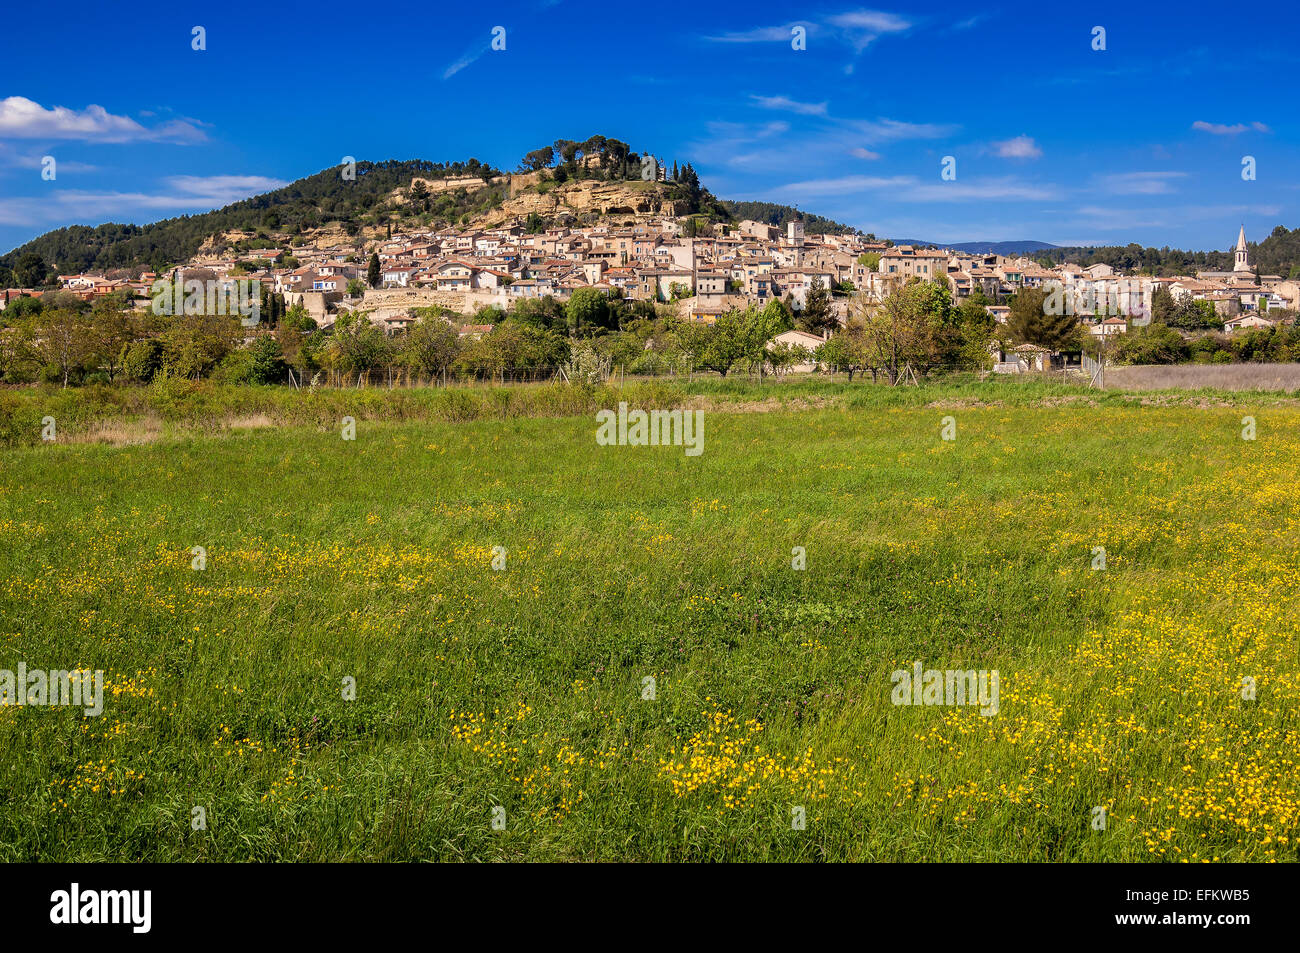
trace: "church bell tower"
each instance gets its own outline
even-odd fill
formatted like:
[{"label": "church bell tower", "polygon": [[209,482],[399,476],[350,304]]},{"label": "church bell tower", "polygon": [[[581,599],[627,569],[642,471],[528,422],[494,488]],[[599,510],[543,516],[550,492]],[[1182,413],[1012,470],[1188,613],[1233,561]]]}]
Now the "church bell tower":
[{"label": "church bell tower", "polygon": [[1234,272],[1250,272],[1250,267],[1248,257],[1248,253],[1243,225],[1241,228],[1235,251],[1235,255]]}]

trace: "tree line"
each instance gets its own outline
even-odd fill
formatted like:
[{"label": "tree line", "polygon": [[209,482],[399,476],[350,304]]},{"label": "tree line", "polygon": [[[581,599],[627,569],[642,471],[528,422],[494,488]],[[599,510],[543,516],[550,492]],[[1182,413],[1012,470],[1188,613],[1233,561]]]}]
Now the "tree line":
[{"label": "tree line", "polygon": [[[1125,246],[1063,247],[1034,252],[1034,257],[1047,268],[1069,261],[1085,267],[1093,264],[1104,263],[1117,269],[1162,277],[1194,274],[1199,271],[1232,271],[1235,260],[1234,250],[1216,251],[1193,251],[1173,249],[1166,246],[1159,249],[1131,243]],[[1253,269],[1259,274],[1275,274],[1287,279],[1300,279],[1300,228],[1290,230],[1279,224],[1266,239],[1259,243],[1248,243]]]},{"label": "tree line", "polygon": [[[125,292],[87,302],[65,290],[14,299],[0,315],[0,381],[11,384],[147,384],[159,377],[208,378],[233,383],[362,385],[482,379],[545,379],[579,363],[639,375],[712,373],[783,374],[793,365],[813,360],[830,369],[896,383],[909,372],[988,369],[994,343],[1006,348],[1026,343],[1053,350],[1098,352],[1100,344],[1075,315],[1052,313],[1044,289],[1023,289],[1010,299],[1008,321],[996,325],[981,294],[955,305],[947,282],[914,279],[879,302],[853,294],[842,319],[830,289],[814,288],[800,308],[791,297],[729,310],[710,323],[683,321],[671,305],[623,298],[620,293],[582,287],[565,300],[549,296],[515,302],[508,312],[494,305],[466,315],[435,307],[413,309],[407,327],[392,331],[365,311],[341,312],[331,326],[321,327],[301,307],[285,308],[283,297],[263,291],[259,325],[244,328],[238,315],[160,315],[136,307]],[[1107,342],[1109,359],[1127,363],[1300,361],[1300,331],[1290,322],[1229,337],[1220,333],[1221,319],[1206,302],[1176,301],[1163,288],[1154,295],[1151,322]],[[811,347],[774,343],[775,336],[795,328],[824,339]]]}]

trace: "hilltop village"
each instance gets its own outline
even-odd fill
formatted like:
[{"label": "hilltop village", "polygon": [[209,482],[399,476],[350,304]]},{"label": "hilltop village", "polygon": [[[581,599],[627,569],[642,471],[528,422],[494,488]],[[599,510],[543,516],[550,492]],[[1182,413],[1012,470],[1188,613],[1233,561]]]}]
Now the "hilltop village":
[{"label": "hilltop village", "polygon": [[[654,221],[526,231],[523,222],[479,229],[446,229],[395,234],[357,248],[306,246],[260,249],[239,255],[204,254],[162,276],[147,271],[132,279],[93,274],[58,275],[58,286],[87,300],[124,291],[145,307],[158,278],[175,281],[198,275],[222,283],[256,280],[291,306],[299,305],[324,329],[342,312],[362,311],[391,333],[413,322],[413,308],[439,307],[463,315],[494,307],[508,313],[517,300],[550,296],[563,300],[580,288],[591,288],[627,299],[658,302],[672,307],[688,322],[712,323],[725,312],[782,298],[798,312],[815,287],[841,293],[832,299],[842,319],[849,293],[877,303],[914,278],[946,282],[955,305],[978,295],[996,321],[1006,320],[1008,298],[1024,288],[1062,287],[1076,296],[1115,303],[1106,314],[1081,314],[1081,321],[1094,336],[1125,333],[1125,315],[1137,314],[1155,289],[1165,287],[1175,300],[1206,301],[1222,320],[1223,332],[1274,325],[1272,313],[1300,310],[1300,282],[1252,271],[1243,230],[1238,234],[1234,270],[1175,277],[1126,276],[1104,263],[1084,268],[1067,262],[1049,269],[1029,258],[890,244],[851,234],[805,234],[802,222],[792,222],[784,229],[752,220],[715,228],[712,236],[684,235],[684,219],[667,217]],[[34,289],[6,289],[0,305],[20,295],[41,295]],[[463,333],[483,333],[485,326],[460,326]]]}]

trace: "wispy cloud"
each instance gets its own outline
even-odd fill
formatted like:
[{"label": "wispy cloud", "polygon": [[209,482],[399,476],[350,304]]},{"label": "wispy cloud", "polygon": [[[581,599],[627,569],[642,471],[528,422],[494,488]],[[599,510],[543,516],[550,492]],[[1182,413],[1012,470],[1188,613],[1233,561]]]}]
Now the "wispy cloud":
[{"label": "wispy cloud", "polygon": [[1271,131],[1269,127],[1262,122],[1238,123],[1230,125],[1226,124],[1218,124],[1200,120],[1192,123],[1192,129],[1218,135],[1225,135],[1234,136],[1249,131],[1267,133]]},{"label": "wispy cloud", "polygon": [[1059,199],[1064,195],[1064,191],[1058,186],[1022,182],[1010,177],[983,179],[970,179],[945,182],[939,181],[922,184],[905,192],[899,197],[906,201],[929,202],[983,201],[990,200],[1050,202]]},{"label": "wispy cloud", "polygon": [[1042,156],[1043,152],[1032,137],[1025,135],[1021,135],[1010,139],[992,143],[996,155],[1003,158],[1034,159]]},{"label": "wispy cloud", "polygon": [[[40,169],[44,167],[43,160],[45,156],[37,153],[20,151],[0,141],[0,172],[10,169]],[[72,160],[57,159],[57,171],[61,173],[85,173],[97,171],[97,166]]]},{"label": "wispy cloud", "polygon": [[964,31],[970,29],[989,18],[989,14],[985,13],[980,13],[952,24],[950,29],[954,31]]},{"label": "wispy cloud", "polygon": [[804,115],[826,116],[828,111],[828,102],[812,103],[800,102],[785,96],[765,96],[751,95],[751,99],[762,108],[786,111]]},{"label": "wispy cloud", "polygon": [[830,114],[827,102],[803,102],[784,95],[766,96],[751,94],[750,99],[759,107],[828,119],[830,127],[850,131],[856,138],[872,143],[890,142],[902,140],[943,138],[954,133],[958,127],[949,124],[931,123],[917,123],[881,117],[874,119],[861,119],[834,117]]},{"label": "wispy cloud", "polygon": [[704,37],[711,42],[738,44],[790,42],[795,27],[802,26],[810,37],[826,38],[849,46],[858,54],[882,35],[899,34],[909,30],[916,24],[902,16],[884,11],[860,9],[846,11],[815,20],[798,20],[779,25],[757,27],[741,31],[735,31]]},{"label": "wispy cloud", "polygon": [[910,176],[895,176],[889,177],[856,175],[789,183],[776,189],[776,193],[791,197],[833,195],[907,187],[915,185],[916,179]]},{"label": "wispy cloud", "polygon": [[1116,195],[1155,194],[1169,194],[1174,192],[1173,181],[1186,177],[1187,173],[1176,171],[1142,171],[1138,172],[1111,174],[1100,177],[1099,183],[1104,190]]},{"label": "wispy cloud", "polygon": [[852,45],[856,52],[860,52],[882,35],[893,33],[901,33],[911,29],[913,23],[895,14],[871,10],[857,10],[831,16],[827,22],[840,31],[842,36]]},{"label": "wispy cloud", "polygon": [[289,183],[270,177],[251,175],[223,175],[207,176],[177,175],[166,178],[166,183],[182,196],[188,196],[199,202],[211,202],[222,205],[254,195],[280,188]]},{"label": "wispy cloud", "polygon": [[775,120],[758,125],[744,123],[723,121],[708,122],[707,127],[713,141],[720,141],[732,144],[739,142],[752,142],[783,134],[791,129],[789,123],[781,120]]},{"label": "wispy cloud", "polygon": [[1198,205],[1187,203],[1180,203],[1160,208],[1135,208],[1130,204],[1113,207],[1093,205],[1079,208],[1076,213],[1082,220],[1063,227],[1129,232],[1137,228],[1151,228],[1166,229],[1204,222],[1232,223],[1224,240],[1235,239],[1237,228],[1235,223],[1248,216],[1274,218],[1281,213],[1281,205]]},{"label": "wispy cloud", "polygon": [[927,123],[916,123],[883,118],[872,120],[845,120],[845,124],[867,141],[873,143],[879,143],[915,139],[932,139],[948,137],[956,132],[958,127],[949,124]]},{"label": "wispy cloud", "polygon": [[475,62],[487,49],[487,45],[482,45],[466,52],[458,59],[445,68],[442,77],[444,80],[448,79]]},{"label": "wispy cloud", "polygon": [[92,104],[80,111],[61,106],[47,107],[24,97],[12,96],[0,101],[0,138],[71,140],[105,143],[121,143],[147,141],[187,144],[204,141],[207,137],[194,121],[177,119],[148,128],[130,117],[111,114],[101,106]]},{"label": "wispy cloud", "polygon": [[816,25],[806,21],[795,21],[785,25],[754,28],[749,30],[725,33],[704,38],[712,42],[729,43],[758,43],[790,41],[794,26],[803,26],[811,31]]},{"label": "wispy cloud", "polygon": [[130,192],[57,189],[38,198],[28,197],[0,200],[0,225],[34,226],[51,222],[63,224],[97,222],[113,217],[133,219],[152,216],[159,211],[189,212],[210,210],[288,184],[281,180],[263,176],[231,175],[201,176],[180,175],[164,179],[165,189],[157,192]]},{"label": "wispy cloud", "polygon": [[757,124],[715,121],[708,124],[709,137],[688,145],[688,154],[697,166],[755,174],[763,172],[785,175],[794,167],[814,174],[823,169],[829,172],[836,162],[847,158],[873,160],[882,158],[875,146],[907,140],[940,138],[952,133],[956,127],[930,123],[916,123],[886,118],[865,119],[843,119],[817,114],[806,120],[818,127],[790,134],[791,124],[782,121]]},{"label": "wispy cloud", "polygon": [[849,175],[845,176],[796,182],[779,187],[775,192],[789,196],[839,195],[887,190],[891,200],[922,202],[944,202],[990,200],[1048,201],[1060,198],[1063,194],[1060,188],[1021,182],[1010,178],[1002,178],[945,182],[927,182],[910,175],[896,176]]}]

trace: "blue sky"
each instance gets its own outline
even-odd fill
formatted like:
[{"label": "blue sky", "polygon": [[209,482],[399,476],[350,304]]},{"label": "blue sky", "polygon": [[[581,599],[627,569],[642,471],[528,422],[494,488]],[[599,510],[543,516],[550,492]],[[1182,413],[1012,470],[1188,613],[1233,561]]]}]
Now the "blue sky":
[{"label": "blue sky", "polygon": [[[884,236],[941,241],[1035,239],[1050,242],[1228,248],[1242,223],[1255,241],[1279,224],[1300,225],[1300,155],[1292,8],[1282,4],[890,4],[543,2],[414,7],[326,3],[114,4],[74,1],[60,4],[18,4],[6,10],[6,60],[0,87],[0,252],[63,224],[153,220],[213,208],[336,164],[343,158],[479,159],[512,169],[525,151],[561,138],[583,139],[598,131],[670,160],[693,161],[706,185],[721,197],[786,202]],[[42,180],[41,159],[57,160],[55,181]],[[191,49],[195,25],[206,30],[206,51]],[[505,51],[489,49],[496,26],[505,27]],[[1245,156],[1255,157],[1256,179],[1242,180]],[[940,175],[946,156],[955,158],[955,180]],[[1097,26],[1105,28],[1105,50],[1092,50]],[[792,49],[796,26],[806,33],[806,49]]]}]

